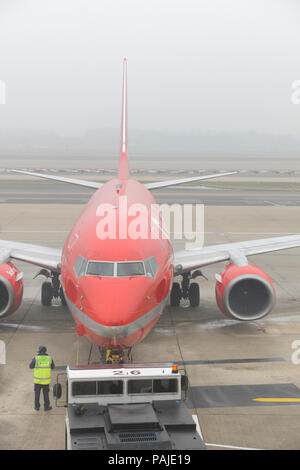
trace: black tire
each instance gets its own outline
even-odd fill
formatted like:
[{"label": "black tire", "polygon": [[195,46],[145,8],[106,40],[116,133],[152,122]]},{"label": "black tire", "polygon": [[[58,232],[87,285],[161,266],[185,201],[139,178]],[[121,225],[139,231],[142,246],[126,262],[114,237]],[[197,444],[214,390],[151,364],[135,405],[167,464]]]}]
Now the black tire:
[{"label": "black tire", "polygon": [[68,443],[67,428],[65,424],[65,426],[65,450],[68,450]]},{"label": "black tire", "polygon": [[66,302],[64,293],[62,288],[60,288],[59,293],[59,294],[61,301],[62,306],[66,306],[67,304]]},{"label": "black tire", "polygon": [[182,295],[180,284],[175,282],[172,287],[170,297],[170,305],[173,307],[177,307],[179,306]]},{"label": "black tire", "polygon": [[190,305],[191,307],[195,307],[199,306],[200,300],[200,291],[199,284],[195,283],[191,283],[189,289],[189,295]]},{"label": "black tire", "polygon": [[56,383],[55,385],[54,383],[53,390],[53,397],[57,400],[61,398],[62,394],[62,387],[60,383]]},{"label": "black tire", "polygon": [[53,290],[52,286],[50,282],[43,282],[41,292],[41,302],[43,306],[50,306],[53,296]]}]

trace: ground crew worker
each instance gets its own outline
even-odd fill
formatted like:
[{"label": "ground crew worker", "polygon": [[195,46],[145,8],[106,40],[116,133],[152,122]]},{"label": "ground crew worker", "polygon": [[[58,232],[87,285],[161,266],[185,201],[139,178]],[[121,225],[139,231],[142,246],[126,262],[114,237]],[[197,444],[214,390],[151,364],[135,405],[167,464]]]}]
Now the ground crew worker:
[{"label": "ground crew worker", "polygon": [[44,410],[48,411],[52,409],[49,398],[49,385],[51,381],[51,370],[55,368],[54,360],[47,354],[47,350],[45,346],[40,346],[38,350],[38,355],[33,358],[29,366],[32,369],[34,369],[34,386],[35,398],[34,407],[37,412],[40,408],[40,393],[43,389],[44,405]]}]

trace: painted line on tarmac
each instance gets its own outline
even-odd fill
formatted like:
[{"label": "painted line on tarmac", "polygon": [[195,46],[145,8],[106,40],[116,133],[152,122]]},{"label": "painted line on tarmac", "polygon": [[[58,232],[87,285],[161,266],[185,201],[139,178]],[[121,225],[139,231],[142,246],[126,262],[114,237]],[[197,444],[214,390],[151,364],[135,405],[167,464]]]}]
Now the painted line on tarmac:
[{"label": "painted line on tarmac", "polygon": [[281,204],[266,200],[263,202],[265,202],[270,205],[275,206],[281,206]]},{"label": "painted line on tarmac", "polygon": [[70,230],[1,230],[1,233],[69,233]]},{"label": "painted line on tarmac", "polygon": [[300,402],[300,398],[254,398],[253,401],[271,403],[298,403]]},{"label": "painted line on tarmac", "polygon": [[206,234],[212,234],[225,235],[229,234],[246,235],[298,235],[298,232],[257,232],[251,231],[251,232],[225,231],[227,232],[220,231],[216,231],[212,232],[208,231],[203,232]]},{"label": "painted line on tarmac", "polygon": [[[234,407],[269,406],[286,406],[292,404],[300,404],[300,389],[295,385],[290,382],[285,384],[264,384],[242,385],[210,386],[191,386],[188,392],[187,404],[189,408],[205,408]],[[279,397],[292,399],[299,398],[299,402],[291,401],[272,402],[268,401],[254,401],[254,397],[267,398],[275,398]]]},{"label": "painted line on tarmac", "polygon": [[[282,236],[287,235],[298,235],[298,233],[296,232],[252,232],[254,231],[248,232],[239,232],[235,231],[235,232],[230,231],[226,232],[214,231],[215,232],[210,231],[207,231],[203,232],[197,232],[196,233],[215,234],[225,236],[230,234],[231,235],[278,235]],[[69,233],[70,230],[1,230],[1,233]],[[179,233],[177,232],[169,232],[172,233]],[[188,232],[191,233],[195,233],[195,232]]]},{"label": "painted line on tarmac", "polygon": [[[235,327],[244,323],[238,321],[225,318],[221,318],[221,319],[203,322],[204,323],[195,323],[193,327],[194,329],[207,330],[227,328],[232,328],[230,327],[237,328]],[[300,316],[299,314],[295,314],[295,312],[288,312],[283,316],[275,316],[275,315],[268,317],[262,318],[264,319],[259,320],[259,324],[256,322],[250,321],[246,323],[249,325],[258,326],[268,324],[276,324],[279,322],[284,324],[288,324],[294,321],[299,322]]]},{"label": "painted line on tarmac", "polygon": [[194,414],[193,413],[192,417],[196,425],[196,429],[202,440],[203,440],[203,436],[199,421],[198,416]]},{"label": "painted line on tarmac", "polygon": [[233,449],[240,450],[263,450],[265,449],[252,448],[236,446],[228,445],[224,445],[209,443],[205,443],[206,446],[209,446],[223,448]]},{"label": "painted line on tarmac", "polygon": [[235,359],[231,359],[209,360],[200,360],[182,361],[178,361],[177,364],[180,365],[200,365],[221,364],[230,364],[257,363],[278,362],[285,362],[287,361],[283,358],[279,357],[273,357],[269,358],[253,358]]}]

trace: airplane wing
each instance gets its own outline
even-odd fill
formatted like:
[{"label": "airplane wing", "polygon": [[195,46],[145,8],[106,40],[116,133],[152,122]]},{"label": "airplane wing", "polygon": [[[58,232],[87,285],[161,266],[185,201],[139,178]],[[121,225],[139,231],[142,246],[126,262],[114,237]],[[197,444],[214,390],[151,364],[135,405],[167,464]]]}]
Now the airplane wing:
[{"label": "airplane wing", "polygon": [[0,240],[0,263],[4,263],[12,259],[26,262],[55,271],[60,272],[60,267],[62,250],[60,249],[44,247],[45,246],[34,245],[18,242],[13,242],[4,240]]},{"label": "airplane wing", "polygon": [[255,255],[287,249],[291,248],[300,247],[300,234],[278,237],[276,237],[231,243],[206,246],[206,247],[174,252],[174,274],[176,275],[220,262],[229,261],[238,265],[248,265],[247,256]]},{"label": "airplane wing", "polygon": [[95,189],[99,189],[103,184],[104,183],[94,182],[84,180],[69,178],[61,177],[53,175],[42,174],[40,173],[27,171],[19,170],[10,170],[14,172],[27,175],[32,176],[58,181],[72,184]]},{"label": "airplane wing", "polygon": [[170,186],[175,186],[175,185],[204,180],[231,175],[238,173],[239,172],[226,172],[228,173],[223,173],[193,177],[179,179],[173,180],[168,180],[145,184],[146,188],[150,190],[155,189],[162,188]]}]

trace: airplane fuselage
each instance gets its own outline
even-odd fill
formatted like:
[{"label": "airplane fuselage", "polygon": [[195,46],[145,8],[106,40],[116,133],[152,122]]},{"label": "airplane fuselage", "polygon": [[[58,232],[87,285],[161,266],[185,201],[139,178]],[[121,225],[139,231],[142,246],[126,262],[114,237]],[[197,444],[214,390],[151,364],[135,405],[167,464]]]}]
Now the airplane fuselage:
[{"label": "airplane fuselage", "polygon": [[[163,237],[151,238],[151,231],[158,224],[158,220],[153,220],[153,207],[156,203],[152,195],[145,186],[133,179],[122,180],[117,178],[106,183],[93,195],[71,230],[65,243],[62,255],[61,280],[67,304],[76,323],[76,328],[79,335],[85,335],[94,343],[103,348],[125,349],[130,348],[145,337],[157,321],[164,310],[172,284],[173,276],[173,251],[169,240]],[[138,220],[148,228],[148,238],[133,238],[127,234],[130,228],[141,229],[136,224],[137,219],[130,212],[131,207],[136,207],[137,202],[143,209],[143,214],[148,214]],[[109,224],[104,224],[104,214],[107,207],[113,208],[113,217],[116,225],[109,237],[103,239],[103,229],[109,230]],[[124,200],[127,205],[128,211],[124,211]]]}]

